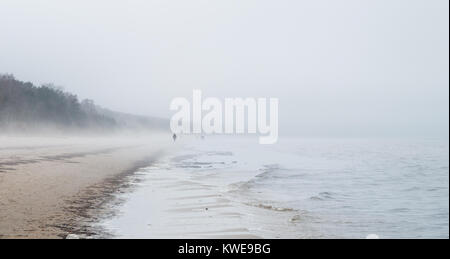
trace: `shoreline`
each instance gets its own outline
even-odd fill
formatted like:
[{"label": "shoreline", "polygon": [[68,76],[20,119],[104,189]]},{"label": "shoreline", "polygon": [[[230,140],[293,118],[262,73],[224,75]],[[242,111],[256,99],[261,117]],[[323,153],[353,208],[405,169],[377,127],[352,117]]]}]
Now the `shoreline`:
[{"label": "shoreline", "polygon": [[91,224],[112,212],[108,207],[115,193],[129,186],[128,177],[132,175],[140,168],[148,166],[156,160],[168,146],[169,140],[168,136],[156,134],[152,137],[140,138],[104,138],[100,139],[88,138],[62,138],[58,139],[42,138],[10,138],[0,137],[1,146],[0,151],[0,239],[11,238],[65,238],[70,234],[80,235],[88,238],[95,237],[100,237],[101,229],[94,229]]},{"label": "shoreline", "polygon": [[[368,202],[383,198],[384,186],[371,184],[384,181],[394,187],[391,177],[403,177],[399,173],[381,174],[371,178],[370,167],[355,167],[355,173],[349,174],[345,169],[353,163],[351,154],[361,146],[352,144],[341,165],[341,157],[330,160],[322,157],[323,152],[330,152],[327,147],[307,158],[297,151],[298,143],[292,143],[284,149],[274,151],[244,142],[210,138],[206,141],[198,139],[181,140],[174,144],[169,135],[155,135],[150,138],[63,138],[59,139],[13,138],[0,138],[0,238],[87,238],[177,238],[181,239],[216,238],[231,239],[278,238],[363,238],[374,233],[383,238],[408,238],[426,234],[431,238],[448,237],[448,201],[443,193],[448,190],[448,145],[433,144],[427,148],[417,155],[431,154],[437,161],[434,181],[426,182],[426,197],[416,184],[424,178],[422,173],[415,181],[404,184],[398,194],[410,197],[425,197],[417,206],[412,204],[405,208],[402,202],[409,200],[390,199],[397,208],[374,208],[356,203],[350,198],[365,192],[366,188],[372,190],[371,195],[363,198]],[[398,162],[397,156],[409,157],[410,146],[393,143],[391,147],[396,147],[395,152],[387,154],[392,164]],[[411,218],[415,223],[402,225],[406,231],[392,230],[391,225],[400,223],[391,218],[392,214]],[[414,160],[404,163],[414,168],[399,171],[403,174],[418,175],[415,169],[427,165],[426,161]],[[349,180],[360,181],[363,176],[370,181],[362,182],[360,189],[339,188]],[[361,160],[372,158],[373,153],[386,145],[377,144],[362,152]],[[389,220],[373,220],[360,208],[373,210]],[[442,198],[434,202],[434,207],[426,208],[432,196],[440,193]],[[437,220],[431,228],[423,217]],[[313,143],[305,150],[313,150],[322,143]],[[428,230],[415,231],[414,226],[426,226]],[[344,213],[336,214],[336,205]],[[316,168],[328,163],[328,168]],[[307,173],[303,168],[310,168]]]},{"label": "shoreline", "polygon": [[303,212],[293,209],[281,207],[270,201],[249,199],[245,194],[240,191],[240,186],[261,174],[262,171],[249,168],[236,167],[242,160],[234,156],[232,152],[220,149],[214,143],[194,142],[189,145],[183,145],[183,148],[163,155],[157,162],[148,167],[142,168],[128,180],[132,188],[131,191],[119,192],[114,195],[116,203],[111,204],[115,213],[110,217],[106,217],[98,223],[93,225],[106,230],[114,238],[139,239],[143,238],[154,239],[162,238],[166,239],[250,239],[273,238],[297,238],[301,236],[302,231],[297,224],[300,218],[304,216]]},{"label": "shoreline", "polygon": [[69,234],[73,237],[84,239],[88,238],[109,238],[113,236],[107,231],[96,226],[95,223],[107,218],[115,216],[116,206],[120,205],[123,201],[115,197],[119,193],[124,193],[133,191],[132,183],[135,182],[131,178],[139,169],[152,165],[158,158],[161,152],[157,152],[152,156],[147,157],[137,161],[127,169],[117,174],[107,178],[101,182],[90,186],[86,188],[81,192],[67,201],[67,206],[63,208],[67,215],[73,215],[69,220],[66,219],[64,224],[53,226],[65,232],[60,238],[67,238]]}]

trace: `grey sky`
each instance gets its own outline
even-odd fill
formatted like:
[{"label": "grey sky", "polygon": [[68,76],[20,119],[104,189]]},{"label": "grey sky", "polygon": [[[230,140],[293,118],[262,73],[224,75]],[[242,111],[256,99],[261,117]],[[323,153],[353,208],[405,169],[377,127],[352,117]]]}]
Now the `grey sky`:
[{"label": "grey sky", "polygon": [[0,0],[0,73],[13,73],[18,79],[38,83],[52,82],[84,98],[94,99],[98,104],[115,110],[133,113],[168,117],[173,113],[168,109],[171,98],[179,96],[191,97],[193,88],[202,89],[205,96],[224,97],[280,97],[280,134],[295,134],[309,136],[426,136],[448,137],[449,77],[449,0],[319,0],[297,1],[274,0],[174,1],[116,1]]}]

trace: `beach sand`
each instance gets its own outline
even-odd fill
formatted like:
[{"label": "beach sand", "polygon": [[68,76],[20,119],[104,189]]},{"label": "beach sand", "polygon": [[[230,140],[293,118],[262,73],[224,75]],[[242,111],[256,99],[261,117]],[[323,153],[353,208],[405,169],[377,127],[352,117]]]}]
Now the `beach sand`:
[{"label": "beach sand", "polygon": [[138,169],[149,165],[158,158],[170,143],[170,136],[162,135],[155,135],[149,138],[110,137],[106,138],[90,137],[85,138],[77,137],[44,138],[22,137],[0,137],[0,238],[64,238],[71,234],[91,236],[94,232],[89,226],[92,221],[96,220],[96,210],[102,207],[114,193],[126,184],[125,178],[134,173]]},{"label": "beach sand", "polygon": [[[233,183],[246,182],[262,172],[258,170],[234,170],[235,158],[226,152],[206,152],[205,156],[195,157],[196,150],[187,149],[185,144],[191,139],[180,139],[174,144],[169,134],[147,137],[35,138],[10,138],[0,137],[0,238],[189,238],[224,238],[229,239],[250,238],[297,238],[300,232],[296,225],[299,211],[269,206],[264,203],[249,201],[246,196],[233,192]],[[192,146],[198,148],[203,144],[207,150],[219,148],[195,140]]]}]

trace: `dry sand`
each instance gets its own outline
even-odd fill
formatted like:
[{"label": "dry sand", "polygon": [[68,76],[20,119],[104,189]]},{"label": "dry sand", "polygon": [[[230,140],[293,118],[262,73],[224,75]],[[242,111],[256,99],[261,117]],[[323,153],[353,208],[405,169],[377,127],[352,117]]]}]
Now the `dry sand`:
[{"label": "dry sand", "polygon": [[95,220],[94,211],[108,201],[108,197],[120,188],[125,183],[124,178],[133,173],[139,168],[151,165],[170,143],[170,135],[156,135],[151,138],[119,138],[115,137],[107,138],[22,138],[0,137],[0,238],[63,238],[70,234],[85,234],[89,236],[92,230],[88,228],[88,223]]}]

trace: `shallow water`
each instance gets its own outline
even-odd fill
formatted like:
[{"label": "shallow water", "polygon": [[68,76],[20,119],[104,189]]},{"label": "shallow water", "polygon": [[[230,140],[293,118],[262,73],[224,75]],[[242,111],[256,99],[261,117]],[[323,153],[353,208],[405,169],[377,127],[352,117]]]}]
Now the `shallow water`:
[{"label": "shallow water", "polygon": [[[448,141],[343,139],[325,140],[282,139],[275,145],[258,145],[256,139],[211,137],[204,140],[194,140],[185,145],[178,151],[164,158],[152,167],[143,169],[137,176],[142,180],[135,192],[119,195],[127,201],[117,209],[121,212],[117,216],[102,223],[103,226],[118,237],[198,237],[187,233],[194,233],[193,229],[198,229],[201,237],[212,237],[204,233],[232,232],[235,237],[244,234],[258,237],[317,238],[364,238],[371,233],[383,238],[449,238],[449,156]],[[182,204],[180,197],[204,197],[199,210],[195,206],[185,207],[198,199]],[[176,217],[164,222],[173,206],[180,210]],[[184,215],[183,224],[177,227],[178,215]],[[234,221],[223,215],[235,215],[239,220]],[[172,196],[176,196],[178,201],[171,204]],[[202,210],[213,205],[207,213]],[[206,215],[210,221],[201,221]],[[221,205],[214,211],[214,205]]]}]

